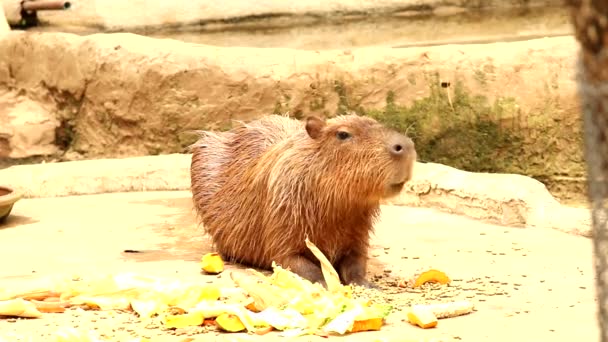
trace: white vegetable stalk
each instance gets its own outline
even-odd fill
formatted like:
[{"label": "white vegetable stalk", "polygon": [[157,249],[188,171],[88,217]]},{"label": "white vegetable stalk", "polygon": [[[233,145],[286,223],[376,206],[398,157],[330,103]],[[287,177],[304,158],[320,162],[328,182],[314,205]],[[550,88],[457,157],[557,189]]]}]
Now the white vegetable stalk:
[{"label": "white vegetable stalk", "polygon": [[438,319],[455,317],[463,315],[470,313],[474,310],[474,304],[468,301],[457,301],[453,302],[424,305],[420,304],[412,306],[415,307],[423,307],[433,312],[433,313]]}]

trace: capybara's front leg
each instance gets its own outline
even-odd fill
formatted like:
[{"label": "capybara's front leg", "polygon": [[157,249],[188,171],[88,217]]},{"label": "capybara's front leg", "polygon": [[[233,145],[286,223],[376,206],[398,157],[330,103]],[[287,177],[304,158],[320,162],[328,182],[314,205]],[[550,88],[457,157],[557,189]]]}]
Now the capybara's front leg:
[{"label": "capybara's front leg", "polygon": [[379,288],[366,279],[367,267],[367,248],[362,251],[352,250],[343,256],[337,266],[337,271],[343,283],[347,285],[352,284],[370,288]]},{"label": "capybara's front leg", "polygon": [[282,258],[276,262],[277,264],[284,268],[289,268],[293,272],[306,279],[314,283],[317,282],[325,286],[326,286],[325,282],[320,266],[316,265],[309,259],[302,255],[294,255],[288,257]]}]

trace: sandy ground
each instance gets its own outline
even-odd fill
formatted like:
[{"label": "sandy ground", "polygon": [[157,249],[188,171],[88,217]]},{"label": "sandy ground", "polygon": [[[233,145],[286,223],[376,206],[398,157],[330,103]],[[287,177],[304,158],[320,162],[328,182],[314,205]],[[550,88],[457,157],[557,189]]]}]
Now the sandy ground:
[{"label": "sandy ground", "polygon": [[[475,302],[477,311],[469,315],[440,321],[436,329],[423,330],[403,322],[403,312],[393,312],[382,331],[343,336],[349,341],[400,341],[419,338],[440,338],[444,341],[594,341],[599,335],[595,317],[591,240],[548,229],[516,229],[486,224],[432,210],[386,206],[374,237],[370,274],[382,287],[384,298],[399,309],[414,302],[429,302],[467,298]],[[195,224],[188,191],[124,193],[44,199],[29,199],[18,202],[10,219],[0,230],[0,285],[8,287],[29,287],[48,276],[100,274],[131,272],[205,282],[212,281],[229,284],[227,271],[218,277],[201,275],[198,262],[202,253],[209,252],[209,243]],[[108,312],[71,311],[63,314],[49,314],[40,320],[0,319],[0,341],[27,341],[45,341],[50,333],[67,326],[96,330],[110,341],[128,341],[128,337],[140,336],[162,341],[186,341],[183,334],[196,341],[263,340],[277,335],[251,336],[240,334],[198,333],[194,331],[165,332],[153,325],[144,325],[133,315]],[[398,281],[430,267],[441,269],[454,279],[451,286],[416,292],[395,286]],[[137,254],[122,253],[127,249],[144,251]],[[305,337],[300,340],[320,340],[322,337]],[[237,269],[229,264],[228,271]]]}]

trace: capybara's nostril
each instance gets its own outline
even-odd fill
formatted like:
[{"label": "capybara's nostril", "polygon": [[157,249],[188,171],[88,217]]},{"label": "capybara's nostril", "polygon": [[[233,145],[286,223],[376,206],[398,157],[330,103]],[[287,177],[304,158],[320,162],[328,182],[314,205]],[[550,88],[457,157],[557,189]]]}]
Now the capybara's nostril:
[{"label": "capybara's nostril", "polygon": [[389,145],[389,152],[395,157],[401,157],[408,153],[409,150],[413,148],[413,143],[410,138],[400,135],[396,135],[391,141]]}]

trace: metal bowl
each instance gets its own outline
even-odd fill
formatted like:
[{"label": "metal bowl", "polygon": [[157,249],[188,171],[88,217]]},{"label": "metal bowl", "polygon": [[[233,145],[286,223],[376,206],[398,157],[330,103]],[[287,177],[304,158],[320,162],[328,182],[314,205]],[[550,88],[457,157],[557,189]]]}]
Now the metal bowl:
[{"label": "metal bowl", "polygon": [[15,190],[5,186],[0,186],[0,224],[4,223],[10,214],[15,203],[22,198],[22,194]]}]

